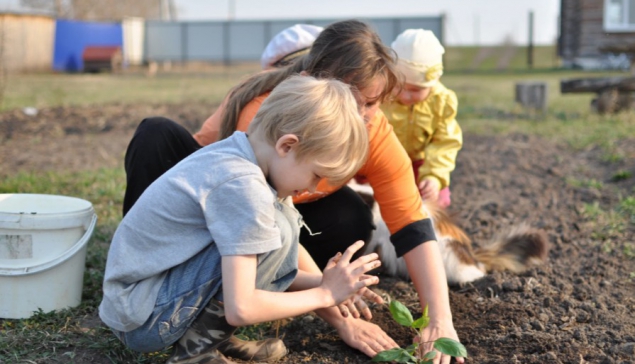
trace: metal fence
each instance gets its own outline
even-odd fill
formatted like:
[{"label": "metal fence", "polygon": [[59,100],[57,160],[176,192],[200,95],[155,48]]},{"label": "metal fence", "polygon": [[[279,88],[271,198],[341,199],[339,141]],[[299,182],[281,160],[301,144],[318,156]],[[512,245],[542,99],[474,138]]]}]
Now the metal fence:
[{"label": "metal fence", "polygon": [[[323,19],[315,20],[300,19],[294,20],[259,21],[204,21],[178,22],[146,21],[144,59],[148,61],[178,61],[182,62],[193,61],[205,61],[230,63],[240,61],[252,61],[259,60],[262,52],[272,37],[282,30],[295,24],[301,23],[325,26],[340,19]],[[433,16],[431,17],[395,18],[380,18],[362,19],[375,28],[384,43],[389,45],[403,30],[411,28],[422,28],[432,30],[443,44],[443,16]]]}]

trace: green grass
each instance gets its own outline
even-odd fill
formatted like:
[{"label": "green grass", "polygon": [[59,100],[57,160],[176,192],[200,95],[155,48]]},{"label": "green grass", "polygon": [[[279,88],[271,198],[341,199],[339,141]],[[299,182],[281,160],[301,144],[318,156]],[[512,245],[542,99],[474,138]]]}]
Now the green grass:
[{"label": "green grass", "polygon": [[159,73],[153,77],[149,77],[142,73],[128,73],[116,75],[106,74],[34,74],[28,75],[12,74],[8,76],[1,109],[5,110],[30,106],[39,108],[44,107],[67,105],[87,105],[109,103],[119,103],[128,104],[144,102],[161,103],[180,103],[186,101],[209,101],[217,104],[226,95],[227,91],[243,77],[258,70],[256,65],[245,65],[232,70],[217,68],[210,72],[191,72]]},{"label": "green grass", "polygon": [[589,179],[581,180],[573,178],[567,178],[567,183],[571,186],[581,188],[579,187],[588,188],[594,188],[599,190],[603,188],[603,183],[594,179]]},{"label": "green grass", "polygon": [[[618,73],[605,74],[565,71],[556,72],[543,70],[543,72],[486,74],[450,74],[442,76],[442,82],[457,93],[459,105],[457,118],[464,132],[476,134],[493,134],[528,133],[565,142],[577,149],[582,149],[592,145],[598,145],[606,149],[607,158],[612,161],[618,161],[623,157],[611,147],[615,141],[635,134],[635,113],[627,112],[614,115],[599,115],[591,111],[590,104],[594,94],[560,94],[560,81],[564,79],[626,75]],[[544,113],[525,109],[514,101],[515,83],[528,81],[539,81],[547,83],[548,95],[547,109]]]},{"label": "green grass", "polygon": [[[122,169],[104,169],[91,172],[77,172],[17,173],[0,180],[0,193],[40,193],[76,196],[92,202],[98,217],[98,224],[88,247],[82,304],[78,307],[56,313],[39,313],[27,320],[0,320],[0,362],[64,363],[81,362],[82,355],[90,354],[109,359],[114,363],[163,363],[168,353],[138,354],[125,349],[111,333],[96,323],[88,324],[85,320],[93,315],[102,297],[101,288],[108,245],[120,220],[125,181]],[[598,77],[604,74],[554,71],[552,61],[546,56],[540,57],[542,70],[496,73],[484,69],[474,73],[459,73],[451,70],[464,69],[477,49],[448,50],[448,51],[448,72],[441,80],[458,94],[459,100],[459,123],[466,134],[496,134],[525,133],[538,135],[580,149],[595,146],[604,147],[606,162],[617,163],[627,157],[612,147],[616,141],[635,134],[635,114],[628,113],[612,116],[599,116],[589,112],[591,94],[559,95],[559,83],[562,78]],[[4,110],[28,106],[45,107],[64,105],[96,105],[112,103],[178,103],[188,100],[208,100],[216,102],[242,77],[258,67],[244,67],[231,72],[160,74],[152,79],[140,74],[106,75],[69,75],[57,74],[11,75],[2,106]],[[612,237],[629,223],[635,223],[635,198],[631,196],[620,200],[618,209],[608,210],[596,204],[585,205],[580,212],[585,219],[601,221],[605,227],[596,231],[593,237],[603,241],[605,249],[629,257],[633,256],[634,245],[620,244]],[[517,81],[543,80],[549,87],[549,105],[545,114],[524,110],[514,103],[514,86]],[[572,186],[604,188],[600,181],[568,178]],[[248,337],[262,336],[270,327],[248,328],[241,333]],[[520,51],[510,64],[518,70],[524,69]],[[616,172],[617,179],[632,178],[628,172]],[[552,50],[540,49],[547,54]]]},{"label": "green grass", "polygon": [[[515,48],[514,56],[510,59],[508,65],[503,69],[498,69],[499,63],[499,59],[506,50],[506,46],[502,46],[479,47],[474,46],[454,47],[446,47],[446,51],[444,55],[444,67],[447,74],[470,72],[481,73],[504,72],[524,72],[529,71],[527,59],[528,48],[525,46],[510,46]],[[555,46],[535,46],[533,50],[533,65],[532,70],[550,70],[559,67],[560,63]],[[475,59],[483,49],[489,54],[476,68],[473,67]]]},{"label": "green grass", "polygon": [[635,259],[635,244],[629,241],[624,241],[624,234],[630,224],[635,224],[635,196],[630,196],[625,198],[621,198],[617,206],[613,208],[608,208],[601,206],[599,202],[589,203],[583,204],[579,211],[580,215],[592,228],[591,238],[600,244],[603,252],[607,254],[613,254],[628,259]]}]

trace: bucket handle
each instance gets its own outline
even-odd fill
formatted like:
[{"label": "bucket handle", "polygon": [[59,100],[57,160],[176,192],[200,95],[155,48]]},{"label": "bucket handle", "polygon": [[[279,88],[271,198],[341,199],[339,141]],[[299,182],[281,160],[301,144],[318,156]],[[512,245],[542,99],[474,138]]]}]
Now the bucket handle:
[{"label": "bucket handle", "polygon": [[16,269],[0,269],[0,276],[19,276],[35,274],[52,268],[64,262],[73,256],[86,245],[91,236],[97,221],[97,215],[93,214],[90,224],[81,238],[75,245],[58,257],[48,262],[38,265]]}]

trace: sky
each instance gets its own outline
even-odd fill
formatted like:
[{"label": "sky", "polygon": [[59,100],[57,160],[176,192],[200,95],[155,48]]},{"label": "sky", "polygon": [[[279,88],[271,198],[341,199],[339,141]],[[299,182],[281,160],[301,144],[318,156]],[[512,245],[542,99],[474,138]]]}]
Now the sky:
[{"label": "sky", "polygon": [[[230,18],[237,20],[290,19],[301,19],[325,18],[329,19],[368,18],[435,16],[446,14],[445,41],[447,45],[496,45],[508,40],[520,45],[528,43],[528,13],[533,10],[534,24],[534,44],[555,44],[558,32],[559,0],[373,0],[173,0],[176,6],[179,20],[203,21],[208,20],[226,20]],[[0,10],[9,10],[17,8],[20,0],[0,0]]]}]

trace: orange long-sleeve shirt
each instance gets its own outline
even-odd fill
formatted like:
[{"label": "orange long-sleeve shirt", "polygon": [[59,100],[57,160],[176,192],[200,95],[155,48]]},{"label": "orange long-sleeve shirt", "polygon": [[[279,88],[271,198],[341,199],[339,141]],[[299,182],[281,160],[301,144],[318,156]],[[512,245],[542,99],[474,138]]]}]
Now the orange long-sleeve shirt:
[{"label": "orange long-sleeve shirt", "polygon": [[[391,126],[382,112],[378,111],[374,118],[367,125],[370,143],[368,159],[358,173],[366,177],[374,191],[374,196],[380,208],[382,216],[392,235],[391,239],[395,245],[398,255],[402,255],[414,247],[426,241],[435,239],[431,223],[427,216],[422,209],[422,201],[416,186],[410,159],[394,133]],[[221,122],[221,116],[225,105],[224,101],[216,112],[207,119],[199,132],[193,136],[202,147],[218,140]],[[249,124],[254,117],[268,93],[254,99],[244,107],[240,114],[237,130],[246,131]],[[305,193],[293,199],[296,204],[313,201],[328,195],[342,187],[340,186],[331,186],[324,180],[319,183],[315,193]]]}]

